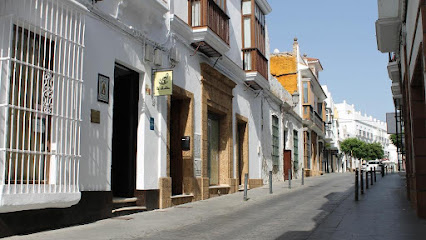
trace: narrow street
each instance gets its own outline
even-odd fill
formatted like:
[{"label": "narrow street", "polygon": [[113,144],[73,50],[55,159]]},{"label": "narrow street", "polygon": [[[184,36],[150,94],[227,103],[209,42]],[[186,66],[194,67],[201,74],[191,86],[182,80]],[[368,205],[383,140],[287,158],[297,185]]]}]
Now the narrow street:
[{"label": "narrow street", "polygon": [[171,208],[118,217],[84,225],[20,236],[5,238],[12,240],[44,240],[55,239],[68,240],[83,239],[87,240],[102,239],[240,239],[330,240],[352,239],[361,240],[367,239],[400,240],[422,240],[426,234],[426,220],[418,218],[406,199],[405,180],[404,173],[396,173],[387,175],[383,178],[378,175],[377,182],[361,195],[358,202],[354,200],[353,173],[336,173],[305,179],[305,185],[301,185],[300,179],[292,181],[292,189],[288,189],[288,182],[274,183],[273,188],[273,195],[269,194],[269,188],[263,187],[249,191],[249,200],[244,202],[242,192],[187,204]]},{"label": "narrow street", "polygon": [[306,239],[317,226],[344,200],[353,196],[353,174],[348,173],[342,174],[338,173],[305,179],[305,185],[301,186],[301,180],[292,181],[292,189],[288,189],[288,182],[274,184],[273,189],[274,193],[270,196],[268,186],[248,191],[249,200],[244,202],[242,192],[223,196],[166,209],[125,216],[99,221],[95,223],[29,235],[13,237],[9,239],[100,239],[275,239],[279,238],[292,239]]},{"label": "narrow street", "polygon": [[[426,240],[426,50],[426,0],[314,1],[243,0],[0,0],[0,167],[0,238],[20,240],[173,239],[280,239],[327,240],[367,239]],[[357,172],[368,176],[369,172],[390,174],[378,177],[376,184],[367,178],[362,186],[371,183],[371,187],[358,196]]]}]

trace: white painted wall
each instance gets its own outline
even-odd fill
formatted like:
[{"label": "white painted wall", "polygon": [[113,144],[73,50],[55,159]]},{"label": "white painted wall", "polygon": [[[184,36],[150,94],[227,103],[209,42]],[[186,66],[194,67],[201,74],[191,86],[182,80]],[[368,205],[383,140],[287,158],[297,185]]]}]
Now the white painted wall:
[{"label": "white painted wall", "polygon": [[[233,95],[234,93],[233,105],[234,117],[233,126],[236,126],[235,114],[238,114],[247,118],[248,119],[249,149],[249,178],[257,179],[261,178],[261,174],[258,162],[259,162],[259,144],[260,144],[259,140],[261,133],[259,130],[261,125],[260,116],[260,97],[257,92],[250,89],[243,85],[239,84],[234,88]],[[233,131],[234,139],[234,159],[236,159],[235,155],[236,151],[236,143],[235,130]],[[233,166],[236,166],[235,161]],[[234,171],[236,168],[234,167]]]},{"label": "white painted wall", "polygon": [[189,19],[188,12],[188,0],[171,0],[170,3],[170,10],[171,14],[175,14],[177,16],[185,22],[188,22],[188,17]]},{"label": "white painted wall", "polygon": [[[86,52],[84,60],[84,71],[85,86],[83,96],[82,116],[83,116],[81,141],[82,160],[80,164],[80,175],[81,191],[107,191],[111,189],[111,165],[113,100],[114,78],[114,66],[116,62],[140,73],[139,84],[140,88],[139,107],[139,117],[137,151],[137,189],[158,189],[158,178],[166,175],[167,115],[167,102],[165,97],[157,97],[145,96],[145,87],[151,88],[151,64],[144,61],[144,46],[142,41],[124,32],[90,13],[86,23]],[[165,42],[167,31],[167,24],[161,15],[156,17],[160,19],[155,20],[155,10],[149,17],[150,21],[145,22],[146,17],[138,18],[142,13],[131,10],[129,6],[121,11],[126,18],[121,20],[127,24],[133,24],[133,28],[140,27],[139,31],[149,31],[148,37],[159,42]],[[99,73],[110,77],[110,104],[105,104],[97,101],[97,77]],[[101,111],[101,124],[90,123],[90,109]],[[114,9],[111,2],[105,2],[96,6],[112,16]],[[155,123],[155,127],[153,131],[149,129],[149,120],[153,116]],[[167,66],[168,62],[162,62]],[[145,9],[145,13],[150,11]]]},{"label": "white painted wall", "polygon": [[[339,128],[341,135],[341,141],[345,139],[354,137],[369,143],[375,142],[379,142],[384,147],[385,156],[391,156],[396,155],[396,148],[391,142],[387,133],[386,123],[384,122],[362,113],[356,110],[354,105],[350,105],[344,101],[343,103],[335,104],[338,111],[339,119]],[[362,132],[369,133],[373,136],[371,137],[363,137]],[[358,134],[361,129],[361,135]]]}]

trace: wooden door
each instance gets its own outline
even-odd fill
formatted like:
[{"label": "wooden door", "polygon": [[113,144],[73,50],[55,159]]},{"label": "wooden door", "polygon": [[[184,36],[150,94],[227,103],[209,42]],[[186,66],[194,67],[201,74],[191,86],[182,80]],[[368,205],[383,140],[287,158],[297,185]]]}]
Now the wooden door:
[{"label": "wooden door", "polygon": [[292,153],[291,150],[284,150],[284,176],[285,180],[289,180],[289,170],[291,170],[292,169],[291,158]]},{"label": "wooden door", "polygon": [[183,192],[183,155],[182,150],[181,139],[183,135],[183,130],[181,126],[181,121],[184,119],[181,119],[182,104],[182,100],[172,99],[171,103],[170,124],[170,176],[172,180],[172,195],[181,195]]}]

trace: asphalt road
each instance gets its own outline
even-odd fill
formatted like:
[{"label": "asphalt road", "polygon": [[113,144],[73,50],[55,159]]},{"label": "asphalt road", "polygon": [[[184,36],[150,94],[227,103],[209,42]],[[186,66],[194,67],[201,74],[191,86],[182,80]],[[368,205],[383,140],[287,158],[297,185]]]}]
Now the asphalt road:
[{"label": "asphalt road", "polygon": [[314,228],[347,197],[353,193],[349,190],[353,187],[352,174],[333,174],[316,179],[303,188],[297,189],[297,191],[280,193],[269,199],[264,199],[248,207],[244,207],[215,216],[205,220],[182,227],[169,229],[159,232],[148,234],[137,239],[306,239],[311,233]]},{"label": "asphalt road", "polygon": [[301,186],[300,180],[292,182],[293,188],[288,190],[287,183],[274,183],[274,193],[270,195],[267,186],[262,188],[249,190],[249,201],[243,201],[241,192],[178,206],[173,208],[152,211],[99,221],[95,223],[22,236],[16,236],[8,239],[41,239],[45,240],[52,239],[74,240],[79,239],[307,239],[316,227],[348,197],[353,197],[353,174],[348,173],[344,174],[335,173],[322,176],[305,179],[305,185]]}]

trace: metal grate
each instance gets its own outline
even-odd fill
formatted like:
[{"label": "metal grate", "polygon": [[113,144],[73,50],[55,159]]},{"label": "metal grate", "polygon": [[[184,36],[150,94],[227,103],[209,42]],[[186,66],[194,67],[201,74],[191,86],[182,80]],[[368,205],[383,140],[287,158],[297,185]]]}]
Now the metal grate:
[{"label": "metal grate", "polygon": [[278,166],[279,164],[279,154],[280,156],[279,149],[279,120],[277,116],[273,115],[272,116],[272,158],[273,166]]},{"label": "metal grate", "polygon": [[79,192],[80,131],[81,113],[81,99],[83,84],[82,74],[83,60],[85,19],[83,13],[72,5],[71,1],[59,0],[2,0],[0,4],[0,146],[0,185],[6,186],[2,193],[11,194],[34,193]]}]

